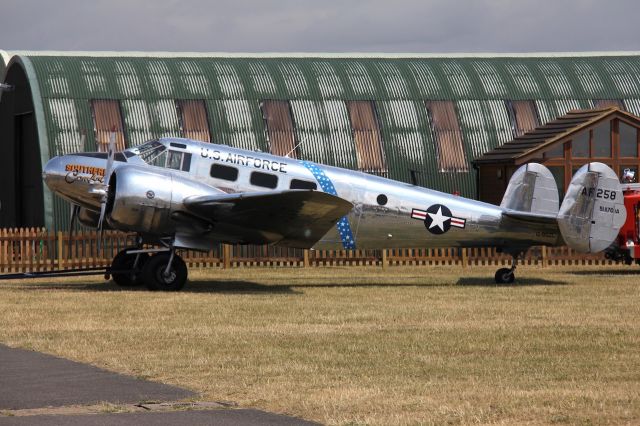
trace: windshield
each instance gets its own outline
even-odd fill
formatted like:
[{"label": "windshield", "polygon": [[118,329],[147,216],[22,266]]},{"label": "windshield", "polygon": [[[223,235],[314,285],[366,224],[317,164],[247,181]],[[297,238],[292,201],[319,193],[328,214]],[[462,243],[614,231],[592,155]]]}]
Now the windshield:
[{"label": "windshield", "polygon": [[141,159],[148,164],[156,166],[164,167],[166,160],[166,153],[167,149],[164,145],[157,141],[152,141],[144,144],[138,147],[137,150]]}]

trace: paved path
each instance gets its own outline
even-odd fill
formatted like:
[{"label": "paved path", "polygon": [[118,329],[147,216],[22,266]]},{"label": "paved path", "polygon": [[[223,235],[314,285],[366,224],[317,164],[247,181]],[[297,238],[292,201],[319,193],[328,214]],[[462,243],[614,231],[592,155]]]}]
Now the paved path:
[{"label": "paved path", "polygon": [[[284,425],[313,424],[299,419],[254,410],[238,409],[200,409],[184,411],[176,411],[91,414],[79,414],[65,415],[65,408],[58,409],[54,407],[78,407],[101,403],[120,404],[137,404],[150,401],[175,401],[198,396],[194,392],[173,386],[148,381],[107,371],[88,365],[32,351],[10,348],[0,344],[0,425],[152,425],[189,425],[194,424],[247,425],[251,424]],[[41,414],[42,408],[49,408],[60,415]],[[30,409],[34,415],[23,415]]]}]

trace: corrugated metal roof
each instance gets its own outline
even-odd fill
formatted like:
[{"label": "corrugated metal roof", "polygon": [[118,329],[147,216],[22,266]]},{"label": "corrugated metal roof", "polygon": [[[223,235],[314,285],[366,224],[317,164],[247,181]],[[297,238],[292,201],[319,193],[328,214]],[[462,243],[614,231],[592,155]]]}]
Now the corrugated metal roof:
[{"label": "corrugated metal roof", "polygon": [[640,53],[542,54],[531,55],[517,54],[428,55],[410,54],[223,54],[121,53],[88,52],[49,55],[40,53],[26,55],[37,75],[50,154],[69,152],[80,148],[80,138],[86,133],[85,149],[96,149],[89,103],[90,99],[120,99],[127,143],[137,145],[150,138],[181,135],[175,99],[201,99],[205,101],[213,142],[254,150],[267,150],[268,144],[260,103],[264,100],[289,100],[301,158],[355,169],[357,161],[345,100],[374,100],[379,120],[385,157],[391,178],[410,182],[412,169],[421,174],[420,184],[448,192],[457,191],[466,196],[475,196],[475,176],[474,172],[442,173],[438,171],[436,147],[425,105],[425,100],[450,100],[455,103],[464,141],[465,156],[469,161],[511,139],[514,134],[505,100],[531,100],[535,102],[542,124],[572,109],[592,107],[595,99],[621,99],[630,111],[640,112]]},{"label": "corrugated metal roof", "polygon": [[640,124],[640,118],[614,107],[609,108],[582,110],[573,110],[549,122],[490,151],[484,153],[475,160],[475,164],[488,163],[502,163],[519,164],[519,159],[526,159],[539,152],[543,151],[576,133],[614,115],[622,116]]}]

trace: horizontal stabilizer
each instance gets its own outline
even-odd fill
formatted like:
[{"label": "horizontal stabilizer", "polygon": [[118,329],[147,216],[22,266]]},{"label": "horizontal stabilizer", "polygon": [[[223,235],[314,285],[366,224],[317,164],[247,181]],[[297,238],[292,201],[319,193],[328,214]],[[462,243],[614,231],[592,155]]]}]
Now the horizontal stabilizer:
[{"label": "horizontal stabilizer", "polygon": [[580,252],[599,252],[608,247],[615,239],[619,230],[626,220],[626,213],[621,185],[615,172],[603,163],[594,162],[583,166],[576,172],[570,184],[558,214],[558,226],[567,245]]},{"label": "horizontal stabilizer", "polygon": [[184,204],[190,213],[214,225],[213,231],[221,241],[256,244],[278,243],[279,245],[302,248],[310,248],[336,224],[340,218],[347,214],[354,207],[351,203],[339,197],[322,192],[307,190],[285,190],[287,191],[228,194],[217,194],[189,197],[184,200]]}]

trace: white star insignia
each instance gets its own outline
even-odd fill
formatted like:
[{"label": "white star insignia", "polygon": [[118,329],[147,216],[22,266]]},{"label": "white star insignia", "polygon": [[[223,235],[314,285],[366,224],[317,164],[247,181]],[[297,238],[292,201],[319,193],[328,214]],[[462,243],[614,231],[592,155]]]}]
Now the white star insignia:
[{"label": "white star insignia", "polygon": [[437,212],[435,213],[428,213],[432,219],[432,222],[428,229],[430,229],[436,226],[440,228],[443,232],[445,230],[444,227],[444,223],[449,220],[451,220],[451,217],[443,215],[442,214],[442,207],[439,207]]}]

